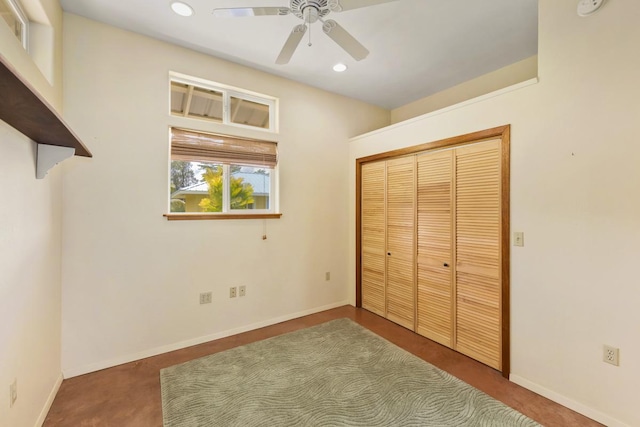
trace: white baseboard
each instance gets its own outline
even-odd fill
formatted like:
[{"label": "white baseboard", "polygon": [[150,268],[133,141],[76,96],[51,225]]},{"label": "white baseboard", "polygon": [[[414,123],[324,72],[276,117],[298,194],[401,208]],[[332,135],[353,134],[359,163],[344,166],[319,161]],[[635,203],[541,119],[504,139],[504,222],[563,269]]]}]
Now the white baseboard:
[{"label": "white baseboard", "polygon": [[511,374],[509,380],[521,386],[568,408],[609,427],[630,427],[630,426],[608,415],[587,406],[531,381],[517,375]]},{"label": "white baseboard", "polygon": [[35,427],[40,427],[43,425],[47,415],[51,407],[63,380],[63,375],[64,374],[60,373],[57,379],[43,408],[35,424]]},{"label": "white baseboard", "polygon": [[80,367],[67,369],[63,371],[64,378],[70,378],[138,360],[177,350],[249,331],[320,312],[346,305],[350,305],[348,300],[339,302],[274,318],[221,332],[150,349],[140,352],[86,365]]}]

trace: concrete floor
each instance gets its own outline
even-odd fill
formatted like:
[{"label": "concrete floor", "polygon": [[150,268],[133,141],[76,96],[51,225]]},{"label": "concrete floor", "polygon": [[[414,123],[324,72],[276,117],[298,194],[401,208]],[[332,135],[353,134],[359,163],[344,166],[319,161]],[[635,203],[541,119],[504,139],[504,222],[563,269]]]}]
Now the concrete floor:
[{"label": "concrete floor", "polygon": [[345,306],[271,326],[137,361],[73,378],[64,380],[44,424],[45,427],[62,426],[103,426],[134,427],[162,426],[162,415],[159,373],[160,369],[235,347],[318,324],[341,317],[347,317],[424,360],[446,371],[508,405],[547,427],[560,426],[600,426],[600,424],[506,380],[500,373],[478,362],[427,339],[365,310]]}]

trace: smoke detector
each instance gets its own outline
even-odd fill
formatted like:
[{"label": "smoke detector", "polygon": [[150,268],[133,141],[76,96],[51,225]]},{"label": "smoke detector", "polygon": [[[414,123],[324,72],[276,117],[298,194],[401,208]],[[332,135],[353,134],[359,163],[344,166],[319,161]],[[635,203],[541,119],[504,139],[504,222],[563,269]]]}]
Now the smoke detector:
[{"label": "smoke detector", "polygon": [[580,0],[577,7],[577,14],[582,17],[585,17],[593,14],[601,8],[605,1],[606,0]]}]

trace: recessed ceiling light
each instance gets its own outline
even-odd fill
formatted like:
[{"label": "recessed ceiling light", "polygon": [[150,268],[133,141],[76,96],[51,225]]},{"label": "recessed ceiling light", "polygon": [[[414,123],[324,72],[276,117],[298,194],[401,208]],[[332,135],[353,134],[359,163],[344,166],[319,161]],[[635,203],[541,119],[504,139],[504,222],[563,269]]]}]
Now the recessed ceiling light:
[{"label": "recessed ceiling light", "polygon": [[348,68],[345,64],[341,63],[339,63],[333,66],[333,70],[336,72],[344,72]]},{"label": "recessed ceiling light", "polygon": [[181,2],[174,2],[171,4],[171,8],[176,14],[187,17],[193,15],[194,11],[193,11],[192,7],[185,3]]}]

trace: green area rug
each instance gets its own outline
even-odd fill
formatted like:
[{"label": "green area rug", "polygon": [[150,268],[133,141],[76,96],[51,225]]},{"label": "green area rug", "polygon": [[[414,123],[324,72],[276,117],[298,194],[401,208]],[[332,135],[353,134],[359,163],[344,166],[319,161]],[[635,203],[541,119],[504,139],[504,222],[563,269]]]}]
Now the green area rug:
[{"label": "green area rug", "polygon": [[345,318],[243,346],[161,370],[162,406],[165,427],[208,426],[366,426],[539,426],[534,421],[445,372],[412,355],[353,322]]}]

